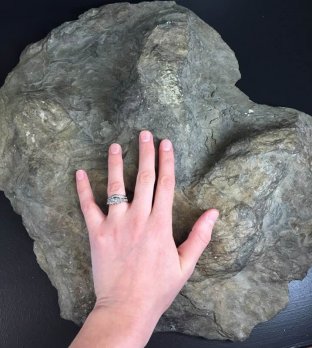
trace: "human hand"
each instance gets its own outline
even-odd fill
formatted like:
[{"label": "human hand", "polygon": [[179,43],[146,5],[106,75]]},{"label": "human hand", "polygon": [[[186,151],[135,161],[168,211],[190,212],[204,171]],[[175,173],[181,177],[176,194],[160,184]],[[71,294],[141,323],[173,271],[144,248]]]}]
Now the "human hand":
[{"label": "human hand", "polygon": [[[175,183],[173,146],[170,141],[166,139],[161,141],[159,149],[159,170],[155,196],[152,205],[155,180],[155,152],[152,134],[148,131],[141,131],[139,139],[139,166],[133,201],[129,203],[125,202],[115,205],[110,205],[108,215],[104,214],[95,202],[91,187],[85,172],[77,171],[77,189],[81,207],[86,223],[89,234],[93,275],[96,298],[95,309],[130,317],[134,320],[141,318],[151,318],[151,326],[155,326],[160,317],[172,302],[192,273],[200,256],[210,241],[212,229],[219,214],[218,210],[211,209],[202,214],[195,223],[186,241],[177,248],[174,241],[172,231],[172,209]],[[108,196],[115,194],[125,194],[125,189],[123,177],[123,164],[121,148],[119,144],[112,144],[109,149],[108,164]],[[83,178],[79,179],[78,173],[84,173]]]}]

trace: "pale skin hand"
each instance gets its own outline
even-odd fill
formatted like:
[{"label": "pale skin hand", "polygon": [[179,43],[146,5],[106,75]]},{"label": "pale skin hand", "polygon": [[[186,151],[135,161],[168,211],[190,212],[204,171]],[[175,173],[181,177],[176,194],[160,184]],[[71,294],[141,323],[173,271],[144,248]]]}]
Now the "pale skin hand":
[{"label": "pale skin hand", "polygon": [[[109,213],[105,215],[96,203],[86,174],[83,170],[84,177],[79,180],[77,171],[77,191],[89,234],[93,276],[96,298],[95,307],[89,315],[82,328],[70,347],[110,347],[145,347],[160,317],[167,309],[192,273],[200,256],[209,243],[213,227],[219,213],[217,209],[210,209],[201,215],[194,225],[186,241],[177,248],[174,242],[172,231],[172,209],[175,183],[173,146],[168,139],[161,141],[159,149],[159,170],[154,202],[152,206],[153,192],[155,181],[155,152],[152,134],[148,131],[141,131],[139,138],[139,166],[133,201],[109,206]],[[117,144],[112,144],[109,149],[108,164],[108,195],[125,193],[121,147]]]}]

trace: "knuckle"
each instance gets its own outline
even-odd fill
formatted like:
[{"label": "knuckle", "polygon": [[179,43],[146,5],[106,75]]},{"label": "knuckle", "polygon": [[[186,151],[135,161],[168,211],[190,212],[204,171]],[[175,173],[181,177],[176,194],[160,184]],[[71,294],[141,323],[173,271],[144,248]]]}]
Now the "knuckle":
[{"label": "knuckle", "polygon": [[132,221],[131,226],[132,226],[134,231],[136,231],[140,229],[143,224],[143,218],[139,216],[135,216],[134,218],[133,216],[131,223]]},{"label": "knuckle", "polygon": [[139,183],[144,184],[150,184],[155,182],[155,173],[152,171],[145,170],[147,171],[142,171],[138,173],[138,179]]},{"label": "knuckle", "polygon": [[172,189],[175,185],[175,180],[174,176],[168,175],[162,175],[159,179],[159,183],[161,187],[167,190]]},{"label": "knuckle", "polygon": [[185,283],[191,276],[195,270],[196,265],[197,261],[196,263],[197,260],[193,260],[186,265],[185,264],[184,271],[184,277],[182,277],[183,286]]},{"label": "knuckle", "polygon": [[195,236],[197,240],[200,244],[207,245],[210,241],[211,237],[211,233],[209,233],[206,231],[201,230],[197,230]]},{"label": "knuckle", "polygon": [[81,209],[84,214],[85,214],[89,213],[92,208],[94,204],[95,203],[91,200],[88,200],[81,203]]},{"label": "knuckle", "polygon": [[162,160],[164,165],[169,166],[173,165],[174,164],[174,160],[172,154],[170,153],[166,153],[163,157],[163,159]]},{"label": "knuckle", "polygon": [[207,226],[208,226],[208,230],[211,231],[212,231],[213,228],[215,224],[213,221],[208,219],[206,222]]},{"label": "knuckle", "polygon": [[111,155],[111,153],[108,157],[108,163],[112,165],[119,165],[122,161],[122,159],[120,155],[116,154]]},{"label": "knuckle", "polygon": [[94,250],[99,247],[100,248],[105,248],[107,243],[107,237],[106,239],[107,234],[103,232],[103,229],[98,229],[94,231],[93,230],[90,234],[90,243],[92,247],[92,250]]},{"label": "knuckle", "polygon": [[109,194],[114,193],[121,191],[122,187],[122,183],[119,181],[113,181],[108,184],[108,190]]}]

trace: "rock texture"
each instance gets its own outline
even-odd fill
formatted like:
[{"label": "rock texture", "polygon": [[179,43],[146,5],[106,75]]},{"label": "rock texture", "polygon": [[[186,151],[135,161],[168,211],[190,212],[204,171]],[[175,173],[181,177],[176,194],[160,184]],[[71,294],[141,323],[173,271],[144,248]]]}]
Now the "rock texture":
[{"label": "rock texture", "polygon": [[164,137],[170,138],[175,146],[177,182],[174,207],[174,234],[177,245],[184,240],[197,217],[206,209],[216,207],[221,213],[214,230],[212,242],[202,256],[192,277],[159,322],[156,330],[165,331],[171,330],[210,338],[240,340],[245,339],[256,324],[272,317],[286,305],[288,300],[288,281],[303,278],[312,262],[312,174],[311,170],[312,118],[294,109],[255,104],[234,85],[241,76],[235,56],[218,33],[190,11],[172,2],[155,2],[132,5],[126,3],[114,4],[87,11],[75,21],[65,23],[52,31],[44,39],[25,48],[16,67],[8,76],[0,92],[0,154],[0,187],[10,200],[15,211],[22,215],[24,225],[34,242],[34,249],[38,262],[58,291],[61,316],[80,324],[84,321],[94,302],[88,235],[79,204],[75,183],[75,171],[82,167],[88,172],[97,202],[106,212],[107,150],[110,143],[119,142],[124,150],[126,187],[130,195],[134,188],[138,157],[137,137],[140,129],[151,129],[157,142]]}]

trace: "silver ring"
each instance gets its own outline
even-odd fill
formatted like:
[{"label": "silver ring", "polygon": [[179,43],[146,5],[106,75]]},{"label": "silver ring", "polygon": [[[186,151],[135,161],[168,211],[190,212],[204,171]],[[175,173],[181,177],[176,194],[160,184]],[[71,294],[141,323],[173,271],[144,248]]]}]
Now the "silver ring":
[{"label": "silver ring", "polygon": [[128,199],[126,195],[120,194],[113,194],[107,198],[107,205],[115,205],[124,202],[128,202]]}]

